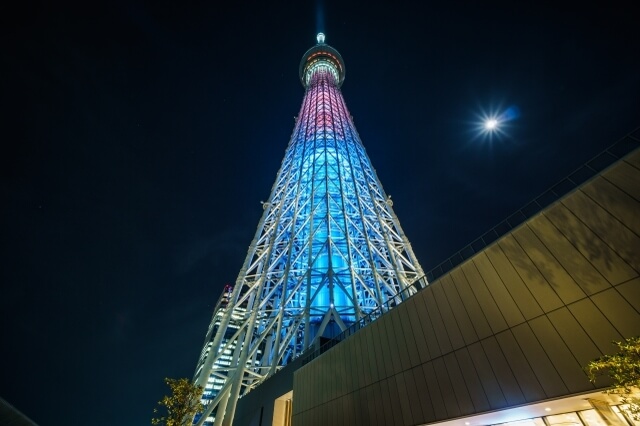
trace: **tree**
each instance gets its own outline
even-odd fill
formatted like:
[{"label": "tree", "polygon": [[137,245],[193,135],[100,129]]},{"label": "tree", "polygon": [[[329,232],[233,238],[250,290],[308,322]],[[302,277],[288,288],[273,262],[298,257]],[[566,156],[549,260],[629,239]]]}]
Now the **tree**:
[{"label": "tree", "polygon": [[[165,383],[171,388],[171,395],[165,396],[157,404],[166,408],[167,413],[165,417],[153,418],[151,421],[152,425],[171,426],[182,426],[191,424],[192,420],[196,413],[204,411],[204,407],[200,401],[203,392],[203,388],[194,384],[186,378],[178,379],[165,378]],[[155,413],[159,412],[157,408],[153,412]]]},{"label": "tree", "polygon": [[605,355],[592,361],[586,366],[585,370],[591,382],[595,383],[597,377],[606,375],[612,379],[612,387],[604,391],[604,393],[619,396],[622,404],[628,404],[628,412],[635,421],[640,421],[640,398],[634,395],[634,387],[637,392],[640,387],[640,337],[632,337],[620,342],[613,342],[619,349],[618,353],[611,355]]}]

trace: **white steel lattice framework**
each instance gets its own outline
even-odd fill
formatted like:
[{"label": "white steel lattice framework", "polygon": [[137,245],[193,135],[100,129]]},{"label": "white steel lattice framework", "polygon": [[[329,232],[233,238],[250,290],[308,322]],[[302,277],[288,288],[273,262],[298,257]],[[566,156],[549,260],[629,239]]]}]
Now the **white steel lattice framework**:
[{"label": "white steel lattice framework", "polygon": [[[304,351],[317,343],[321,337],[332,337],[378,308],[384,310],[427,283],[421,268],[393,210],[390,198],[385,194],[356,131],[340,90],[345,74],[343,60],[337,51],[324,43],[324,36],[319,34],[317,44],[304,54],[300,67],[300,79],[307,90],[283,161],[244,263],[226,305],[215,312],[195,374],[194,382],[206,388],[204,401],[207,407],[204,414],[196,416],[195,423],[231,425],[238,397],[248,392]],[[213,390],[213,380],[220,385]]]}]

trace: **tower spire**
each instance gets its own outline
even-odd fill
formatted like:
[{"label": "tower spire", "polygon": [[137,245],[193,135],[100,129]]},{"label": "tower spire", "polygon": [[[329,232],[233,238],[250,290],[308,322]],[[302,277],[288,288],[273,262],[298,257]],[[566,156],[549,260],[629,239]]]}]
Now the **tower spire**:
[{"label": "tower spire", "polygon": [[206,389],[203,400],[207,408],[204,414],[196,418],[198,424],[232,425],[237,398],[248,392],[323,338],[332,338],[369,313],[389,310],[420,287],[427,285],[426,279],[367,155],[346,106],[340,89],[345,77],[345,63],[338,51],[324,42],[324,34],[319,33],[316,44],[303,55],[299,68],[299,74],[305,93],[293,133],[262,216],[235,285],[214,314],[193,380]]}]

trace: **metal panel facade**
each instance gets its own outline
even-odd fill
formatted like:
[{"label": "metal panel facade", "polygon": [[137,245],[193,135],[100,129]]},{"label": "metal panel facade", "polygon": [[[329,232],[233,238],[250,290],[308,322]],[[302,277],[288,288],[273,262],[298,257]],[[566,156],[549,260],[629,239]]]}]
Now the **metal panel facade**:
[{"label": "metal panel facade", "polygon": [[[611,342],[640,334],[640,151],[636,151],[524,223],[402,304],[297,371],[294,376],[294,425],[337,424],[360,424],[411,425],[422,424],[575,394],[595,389],[581,369],[589,360],[615,350]],[[330,378],[328,365],[347,377]]]}]

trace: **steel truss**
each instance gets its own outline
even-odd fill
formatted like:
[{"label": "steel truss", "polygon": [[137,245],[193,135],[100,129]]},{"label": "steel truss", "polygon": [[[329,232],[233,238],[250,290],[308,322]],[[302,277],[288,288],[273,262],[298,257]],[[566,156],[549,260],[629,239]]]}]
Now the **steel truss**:
[{"label": "steel truss", "polygon": [[[212,423],[206,419],[215,417],[215,424],[231,425],[237,399],[253,389],[307,349],[316,345],[321,337],[331,337],[391,299],[409,296],[412,289],[397,296],[418,281],[427,286],[423,272],[392,208],[392,202],[384,192],[357,133],[340,91],[336,64],[330,61],[319,61],[307,74],[305,97],[289,144],[268,201],[263,204],[264,212],[235,285],[224,306],[219,306],[214,314],[195,375],[195,382],[204,387],[209,384],[204,400],[207,408],[202,416],[196,417],[198,425]],[[214,377],[221,388],[211,390]]]}]

